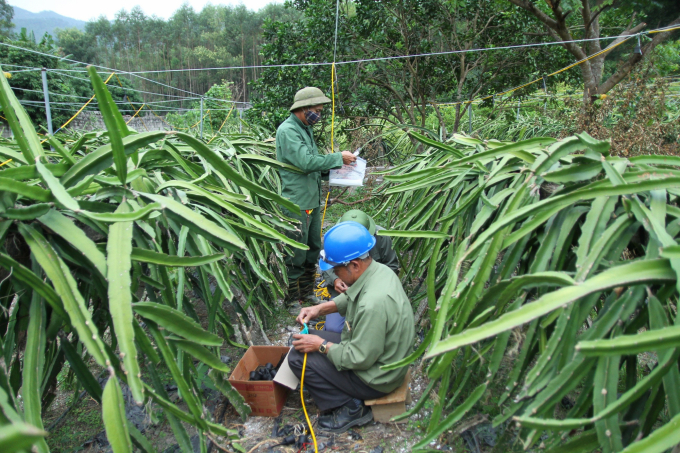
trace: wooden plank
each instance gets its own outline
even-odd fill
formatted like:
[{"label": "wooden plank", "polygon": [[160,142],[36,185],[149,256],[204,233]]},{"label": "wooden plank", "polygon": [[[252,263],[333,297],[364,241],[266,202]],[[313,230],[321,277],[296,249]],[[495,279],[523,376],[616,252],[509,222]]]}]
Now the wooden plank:
[{"label": "wooden plank", "polygon": [[404,401],[399,403],[395,403],[382,405],[377,405],[372,407],[373,418],[375,422],[382,423],[406,423],[409,419],[405,419],[395,422],[390,422],[391,418],[401,414],[406,411],[406,407]]},{"label": "wooden plank", "polygon": [[391,404],[396,403],[402,403],[406,401],[408,394],[410,400],[410,392],[409,388],[410,378],[410,368],[407,373],[401,386],[389,394],[383,397],[377,399],[373,399],[364,401],[364,404],[368,406],[381,405]]}]

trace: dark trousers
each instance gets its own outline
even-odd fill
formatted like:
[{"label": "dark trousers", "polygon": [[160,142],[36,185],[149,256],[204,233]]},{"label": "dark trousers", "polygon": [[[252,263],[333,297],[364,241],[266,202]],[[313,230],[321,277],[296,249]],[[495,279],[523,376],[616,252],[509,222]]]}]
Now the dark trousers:
[{"label": "dark trousers", "polygon": [[318,207],[313,210],[311,214],[307,214],[304,210],[296,213],[284,209],[284,214],[301,222],[299,227],[300,231],[290,231],[286,230],[285,234],[290,238],[301,243],[309,246],[309,250],[293,249],[294,254],[285,257],[285,263],[288,276],[289,285],[295,282],[306,273],[314,273],[318,261],[321,248],[321,211],[322,207]]},{"label": "dark trousers", "polygon": [[[366,385],[353,371],[338,371],[326,356],[318,352],[308,353],[304,379],[304,388],[309,391],[317,406],[322,412],[347,404],[354,398],[362,400],[378,398],[387,395]],[[304,354],[292,349],[288,357],[288,363],[296,377],[301,378]],[[341,343],[341,335],[335,332],[319,331],[314,330],[309,333],[317,335],[335,344]]]}]

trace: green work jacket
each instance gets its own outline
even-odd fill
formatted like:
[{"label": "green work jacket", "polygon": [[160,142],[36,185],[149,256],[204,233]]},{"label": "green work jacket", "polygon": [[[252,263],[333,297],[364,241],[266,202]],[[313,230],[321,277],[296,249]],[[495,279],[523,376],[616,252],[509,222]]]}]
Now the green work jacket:
[{"label": "green work jacket", "polygon": [[341,342],[330,347],[328,357],[338,370],[351,370],[368,385],[376,390],[388,393],[402,385],[408,366],[392,370],[380,370],[381,366],[401,360],[411,353],[415,335],[414,317],[410,303],[398,278],[392,270],[384,265],[373,261],[355,283],[344,293],[334,299],[340,314],[344,316],[346,321],[341,336]]},{"label": "green work jacket", "polygon": [[[369,251],[369,255],[373,260],[385,265],[394,271],[398,276],[399,272],[399,262],[396,254],[392,247],[392,239],[388,236],[380,236],[376,235],[376,245]],[[327,287],[334,288],[334,281],[338,278],[332,269],[331,269],[322,273],[323,278]],[[376,232],[384,228],[376,225]]]},{"label": "green work jacket", "polygon": [[277,129],[276,140],[276,157],[278,161],[298,167],[305,174],[300,174],[283,169],[279,169],[282,186],[282,195],[299,206],[301,210],[308,210],[318,208],[321,203],[321,172],[342,167],[343,162],[341,153],[320,154],[314,139],[312,127],[305,125],[292,113]]}]

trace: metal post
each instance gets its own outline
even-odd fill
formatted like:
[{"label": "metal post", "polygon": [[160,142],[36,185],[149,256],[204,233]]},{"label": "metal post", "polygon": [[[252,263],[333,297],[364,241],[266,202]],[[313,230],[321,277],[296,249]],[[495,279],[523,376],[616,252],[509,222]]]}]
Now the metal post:
[{"label": "metal post", "polygon": [[473,134],[472,133],[472,103],[470,103],[469,106],[469,135]]},{"label": "metal post", "polygon": [[517,120],[519,120],[520,106],[520,102],[522,102],[518,100],[517,110],[516,119]]},{"label": "metal post", "polygon": [[50,136],[53,135],[53,130],[51,114],[49,97],[47,80],[46,73],[46,68],[42,67],[42,81],[44,96],[44,100],[46,112],[46,116],[48,128],[48,132]]},{"label": "metal post", "polygon": [[200,137],[202,140],[203,136],[203,117],[204,101],[203,97],[201,97],[200,102]]},{"label": "metal post", "polygon": [[239,118],[240,116],[239,125],[239,133],[242,133],[242,124],[243,112],[243,108],[240,108],[239,111]]}]

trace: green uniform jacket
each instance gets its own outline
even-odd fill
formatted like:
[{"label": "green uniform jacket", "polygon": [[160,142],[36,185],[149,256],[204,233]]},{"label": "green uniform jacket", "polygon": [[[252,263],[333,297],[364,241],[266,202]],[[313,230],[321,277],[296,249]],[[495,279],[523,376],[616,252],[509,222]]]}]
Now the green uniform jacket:
[{"label": "green uniform jacket", "polygon": [[305,125],[292,113],[277,129],[276,140],[276,156],[278,161],[298,167],[305,174],[300,174],[281,169],[279,171],[282,184],[282,195],[298,205],[302,211],[318,208],[321,203],[321,172],[342,167],[343,162],[341,153],[319,154],[317,146],[314,139],[312,127]]},{"label": "green uniform jacket", "polygon": [[334,299],[340,314],[345,316],[346,322],[341,335],[341,342],[330,347],[328,357],[338,370],[351,370],[370,387],[388,394],[401,385],[408,367],[391,370],[380,370],[381,366],[401,360],[411,353],[415,335],[414,317],[410,303],[398,278],[392,270],[384,265],[373,261],[355,283],[343,294]]},{"label": "green uniform jacket", "polygon": [[[376,235],[376,244],[369,252],[369,256],[379,263],[383,264],[392,269],[398,276],[399,270],[399,264],[397,256],[392,247],[392,239],[388,236],[380,236]],[[322,273],[323,278],[327,287],[334,288],[334,282],[338,277],[331,268],[329,270]],[[376,226],[376,231],[383,229],[384,227]]]}]

